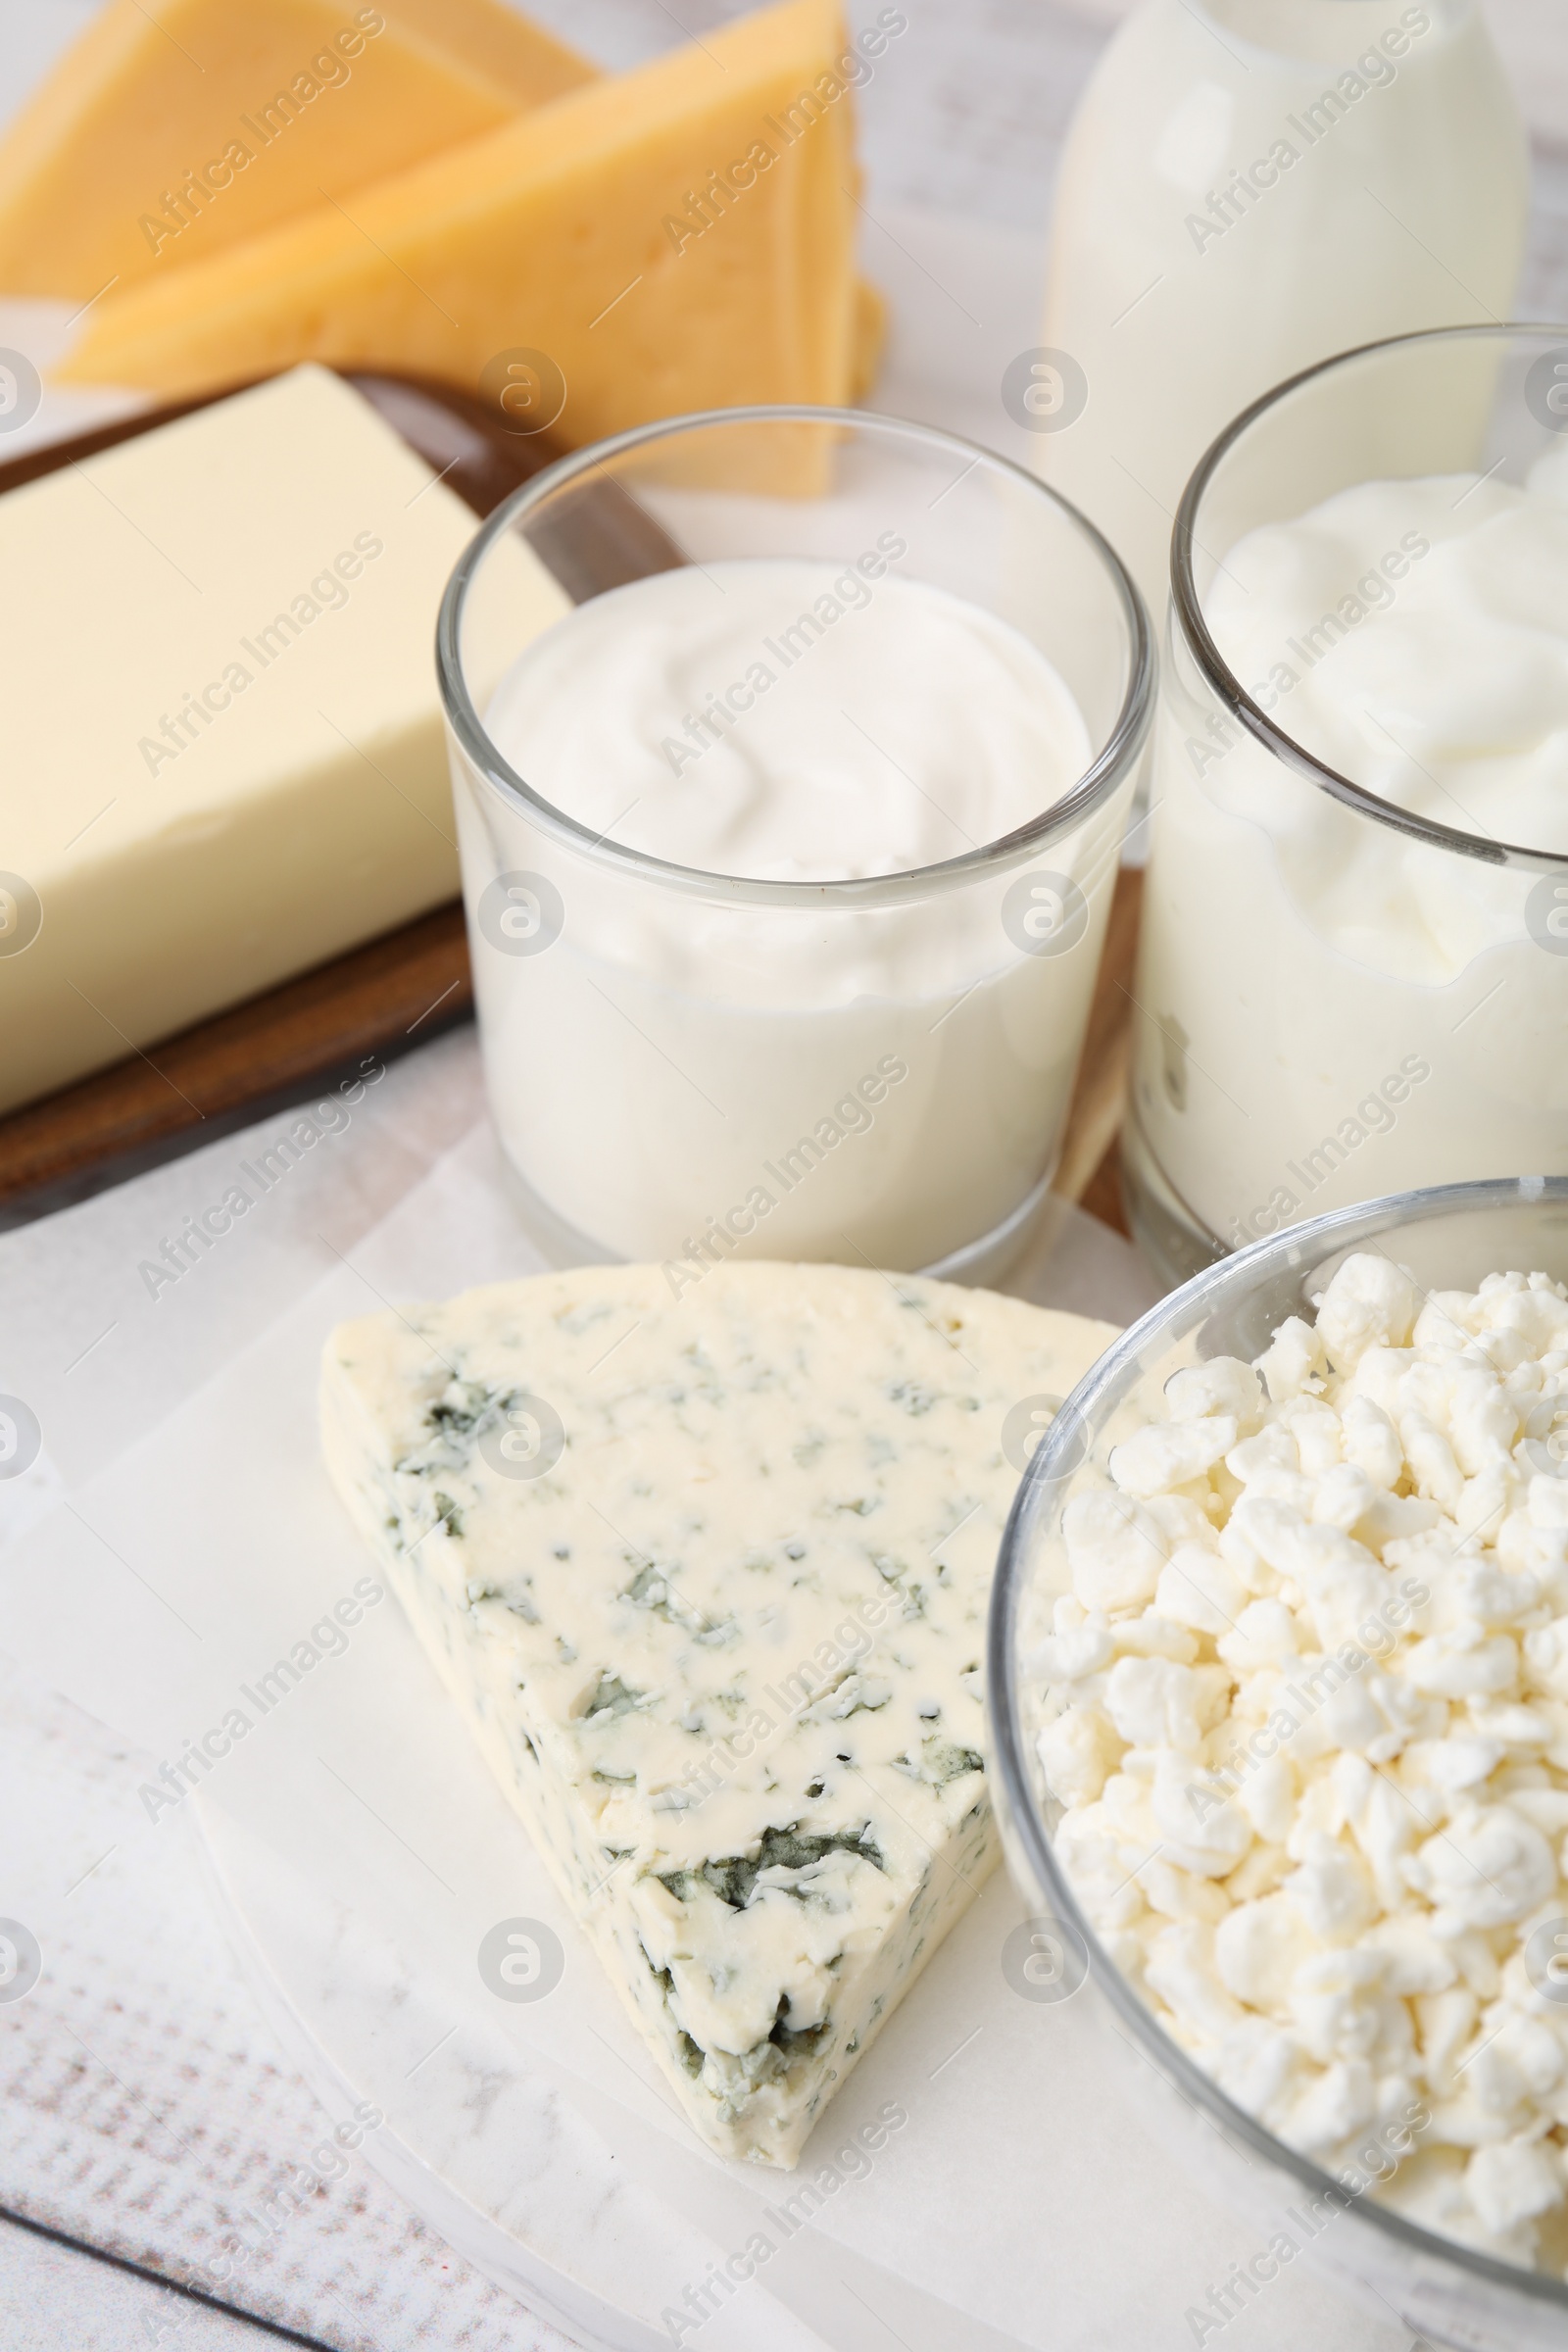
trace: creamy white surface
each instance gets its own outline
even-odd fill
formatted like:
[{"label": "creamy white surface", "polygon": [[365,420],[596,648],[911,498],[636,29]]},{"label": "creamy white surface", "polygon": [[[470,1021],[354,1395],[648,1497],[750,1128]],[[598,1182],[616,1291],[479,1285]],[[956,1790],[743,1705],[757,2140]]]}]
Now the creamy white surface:
[{"label": "creamy white surface", "polygon": [[[1163,1169],[1210,1229],[1234,1241],[1270,1230],[1303,1212],[1415,1184],[1563,1167],[1568,1106],[1568,958],[1542,944],[1551,882],[1422,844],[1346,810],[1227,722],[1207,723],[1168,691],[1159,720],[1156,816],[1141,955],[1138,1113]],[[1295,520],[1253,531],[1228,552],[1204,601],[1216,641],[1246,689],[1293,739],[1390,803],[1463,833],[1568,855],[1568,451],[1551,451],[1522,485],[1468,474],[1358,484]]]},{"label": "creamy white surface", "polygon": [[[1368,789],[1429,820],[1493,839],[1568,856],[1568,450],[1539,460],[1524,486],[1471,475],[1366,482],[1340,493],[1298,520],[1254,530],[1230,550],[1206,596],[1205,611],[1219,648],[1236,674],[1295,739]],[[1363,948],[1375,912],[1395,895],[1401,851],[1396,837],[1367,827],[1353,873],[1315,866],[1309,852],[1295,856],[1298,894],[1348,953]],[[1416,888],[1394,940],[1381,920],[1373,960],[1397,960],[1413,977],[1444,978],[1473,953],[1478,927],[1452,901]],[[1302,636],[1328,614],[1342,626],[1310,645]]]},{"label": "creamy white surface", "polygon": [[[596,1247],[629,1257],[678,1255],[712,1216],[755,1254],[932,1267],[1002,1224],[1049,1175],[1058,1149],[1114,873],[1124,795],[1035,859],[1036,871],[1068,875],[1088,906],[1078,938],[1059,956],[1024,954],[1004,904],[1031,869],[1013,865],[884,906],[813,898],[776,907],[682,894],[571,850],[517,811],[459,791],[459,816],[470,908],[499,869],[544,874],[560,898],[561,937],[536,956],[501,952],[476,919],[476,979],[490,1095],[507,1152],[549,1208]],[[487,724],[521,775],[594,833],[701,869],[770,880],[881,875],[952,858],[1023,825],[1055,803],[1091,762],[1085,721],[1055,669],[1020,633],[974,605],[895,573],[904,541],[882,533],[876,572],[797,560],[719,561],[653,576],[582,606],[519,658],[490,705]],[[684,725],[749,674],[754,701],[697,754]],[[869,1121],[853,1098],[862,1079],[893,1071]],[[777,1170],[801,1147],[813,1165],[799,1185]]]},{"label": "creamy white surface", "polygon": [[[645,854],[709,871],[777,879],[842,878],[898,872],[949,858],[1013,831],[1058,800],[1089,764],[1090,739],[1072,697],[1048,660],[1013,627],[970,602],[890,572],[883,554],[878,577],[809,559],[729,559],[654,574],[581,605],[522,655],[498,689],[486,718],[493,740],[537,791],[582,824]],[[723,697],[710,731],[685,732]]]},{"label": "creamy white surface", "polygon": [[1527,217],[1527,149],[1521,122],[1480,8],[1471,0],[1142,0],[1098,64],[1069,133],[1057,185],[1041,345],[1068,353],[1088,378],[1089,404],[1075,423],[1033,444],[1044,476],[1086,509],[1127,561],[1157,617],[1167,602],[1170,518],[1202,450],[1250,402],[1312,362],[1393,333],[1512,315]]},{"label": "creamy white surface", "polygon": [[1568,2021],[1550,1933],[1568,1920],[1568,1295],[1543,1275],[1494,1273],[1471,1292],[1422,1293],[1386,1255],[1352,1255],[1333,1276],[1312,1324],[1291,1317],[1254,1368],[1225,1356],[1172,1374],[1163,1409],[1109,1452],[1108,1478],[1072,1495],[1062,1521],[1069,1583],[1036,1664],[1052,1688],[1040,1755],[1065,1815],[1056,1837],[1063,1862],[1113,1956],[1170,2032],[1240,2104],[1356,2190],[1375,2184],[1407,2217],[1504,2260],[1561,2270],[1568,2255]]}]

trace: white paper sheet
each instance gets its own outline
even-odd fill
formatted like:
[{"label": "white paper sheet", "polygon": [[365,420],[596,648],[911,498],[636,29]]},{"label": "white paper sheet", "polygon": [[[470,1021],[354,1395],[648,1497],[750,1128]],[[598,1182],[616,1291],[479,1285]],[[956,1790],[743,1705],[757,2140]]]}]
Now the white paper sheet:
[{"label": "white paper sheet", "polygon": [[[472,1070],[451,1045],[439,1097],[410,1081],[403,1117],[393,1091],[326,1144],[287,1211],[183,1278],[186,1322],[168,1317],[179,1289],[121,1318],[115,1381],[48,1400],[72,1476],[39,1522],[0,1550],[0,1617],[7,1648],[174,1770],[142,1798],[148,1838],[175,1835],[192,1811],[182,1775],[216,1813],[215,1847],[275,1856],[273,1908],[291,1907],[336,1963],[325,1974],[298,1958],[295,1997],[391,2103],[394,2123],[496,2228],[535,2240],[541,2212],[512,2210],[515,2164],[496,2164],[499,2122],[475,2128],[473,2082],[485,2082],[484,2117],[509,2083],[519,2150],[543,2095],[617,2179],[682,2219],[665,2259],[673,2275],[638,2291],[684,2293],[693,2235],[722,2256],[744,2242],[853,2129],[890,2102],[908,2116],[870,2168],[796,2232],[751,2302],[704,2323],[705,2345],[760,2346],[764,2309],[844,2346],[886,2342],[888,2323],[917,2352],[1026,2346],[1177,2346],[1191,2337],[1164,2268],[1179,2250],[1199,2296],[1243,2247],[1244,2228],[1174,2176],[1070,2013],[1019,2001],[1003,1977],[1000,1948],[1020,1908],[1000,1877],[956,1932],[827,2116],[797,2179],[723,2166],[690,2134],[389,1594],[280,1697],[262,1685],[369,1566],[319,1466],[316,1429],[316,1372],[326,1332],[347,1315],[536,1269],[540,1261],[507,1206],[488,1124],[472,1121]],[[49,1350],[52,1287],[74,1267],[74,1313],[130,1275],[150,1202],[144,1181],[22,1236],[30,1287],[8,1330],[7,1378],[20,1344],[34,1369]],[[1152,1297],[1147,1275],[1117,1236],[1062,1206],[1019,1278],[1034,1298],[1124,1320]],[[568,1966],[548,2001],[501,2007],[479,1983],[474,1957],[484,1933],[509,1916],[545,1920],[563,1939]],[[1152,2260],[1130,2261],[1119,2215],[1160,2214]],[[229,1750],[202,1774],[180,1758],[227,1719]],[[197,1199],[224,1160],[220,1145],[172,1181]],[[441,1128],[466,1126],[460,1143],[420,1173]],[[428,2072],[417,2062],[451,2029],[452,2049]],[[365,1206],[391,1199],[391,1212],[366,1231]],[[191,1365],[220,1364],[196,1386]]]}]

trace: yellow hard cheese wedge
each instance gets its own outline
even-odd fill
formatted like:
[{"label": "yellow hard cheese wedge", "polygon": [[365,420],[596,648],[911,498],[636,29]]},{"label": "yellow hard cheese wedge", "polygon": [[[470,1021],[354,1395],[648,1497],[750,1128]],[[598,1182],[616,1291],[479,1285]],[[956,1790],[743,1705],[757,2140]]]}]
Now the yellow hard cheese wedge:
[{"label": "yellow hard cheese wedge", "polygon": [[857,284],[854,321],[851,398],[858,406],[874,385],[885,350],[888,330],[888,310],[885,298],[869,281],[861,279]]},{"label": "yellow hard cheese wedge", "polygon": [[0,146],[0,292],[88,299],[105,288],[169,274],[355,187],[489,129],[594,78],[594,70],[499,0],[391,0],[363,8],[351,0],[112,0],[31,101]]},{"label": "yellow hard cheese wedge", "polygon": [[565,380],[557,433],[578,444],[635,422],[706,406],[760,401],[842,402],[850,391],[855,341],[853,95],[835,64],[846,48],[835,0],[786,0],[616,79],[597,81],[525,118],[204,264],[102,300],[59,374],[174,394],[265,373],[307,358],[427,373],[470,386],[511,353],[545,354]]}]

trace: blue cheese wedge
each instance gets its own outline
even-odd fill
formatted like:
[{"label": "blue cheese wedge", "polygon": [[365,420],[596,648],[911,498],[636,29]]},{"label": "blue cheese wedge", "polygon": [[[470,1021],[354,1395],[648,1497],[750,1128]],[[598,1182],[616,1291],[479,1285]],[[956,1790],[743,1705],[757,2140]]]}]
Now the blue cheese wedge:
[{"label": "blue cheese wedge", "polygon": [[597,1267],[519,1281],[340,1327],[325,1349],[321,1415],[328,1468],[426,1648],[701,2136],[722,2156],[793,2166],[817,2116],[995,1864],[997,1845],[985,1779],[981,1667],[986,1607],[997,1544],[1017,1476],[1003,1424],[1025,1401],[1063,1396],[1113,1336],[1109,1326],[940,1283],[824,1266],[740,1263],[716,1266],[676,1300],[659,1267]]}]

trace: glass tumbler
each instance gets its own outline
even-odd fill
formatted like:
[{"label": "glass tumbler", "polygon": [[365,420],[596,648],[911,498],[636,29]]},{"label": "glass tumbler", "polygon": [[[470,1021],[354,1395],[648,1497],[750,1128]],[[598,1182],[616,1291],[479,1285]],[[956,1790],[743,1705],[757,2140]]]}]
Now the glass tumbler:
[{"label": "glass tumbler", "polygon": [[[1209,625],[1215,588],[1239,540],[1361,483],[1454,475],[1454,532],[1477,476],[1517,486],[1548,452],[1568,452],[1568,329],[1501,326],[1442,329],[1354,350],[1294,378],[1246,411],[1210,448],[1186,490],[1173,538],[1171,625],[1154,736],[1152,837],[1141,938],[1131,1107],[1122,1147],[1133,1223],[1148,1257],[1171,1283],[1292,1222],[1401,1187],[1568,1169],[1568,802],[1545,842],[1501,840],[1486,829],[1487,799],[1453,792],[1421,761],[1419,730],[1439,723],[1457,741],[1467,681],[1446,660],[1423,662],[1408,605],[1431,546],[1420,531],[1375,547],[1326,611],[1317,587],[1273,584],[1291,616],[1268,664],[1237,676]],[[1314,736],[1298,685],[1322,660],[1357,665],[1358,750],[1350,766]],[[1380,632],[1404,639],[1400,693],[1391,697],[1377,669]],[[1477,676],[1498,657],[1477,629]],[[1530,584],[1519,583],[1514,607],[1528,635]]]},{"label": "glass tumbler", "polygon": [[[987,1277],[1020,1246],[1054,1171],[1083,1038],[1139,753],[1152,712],[1152,655],[1146,614],[1116,555],[1072,508],[1016,466],[937,430],[858,413],[780,408],[723,412],[656,423],[566,457],[490,517],[452,577],[439,621],[438,646],[489,1104],[526,1224],[552,1261],[660,1260],[693,1278],[722,1255],[823,1259]],[[1002,619],[1046,656],[1079,707],[1092,754],[1064,790],[1043,780],[1026,823],[938,862],[867,878],[763,879],[678,863],[590,829],[553,802],[548,762],[499,749],[487,723],[498,683],[533,644],[541,565],[563,612],[652,573],[737,558],[809,558],[832,564],[846,632],[888,576],[930,584]],[[821,713],[824,729],[856,724],[850,709]],[[913,678],[911,694],[941,693],[941,679]]]}]

